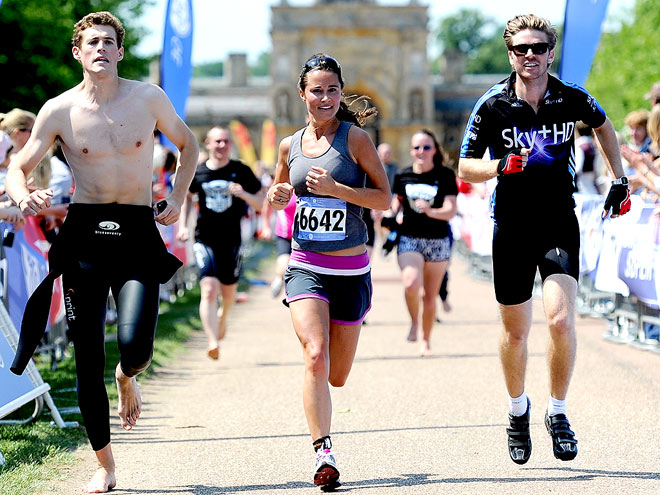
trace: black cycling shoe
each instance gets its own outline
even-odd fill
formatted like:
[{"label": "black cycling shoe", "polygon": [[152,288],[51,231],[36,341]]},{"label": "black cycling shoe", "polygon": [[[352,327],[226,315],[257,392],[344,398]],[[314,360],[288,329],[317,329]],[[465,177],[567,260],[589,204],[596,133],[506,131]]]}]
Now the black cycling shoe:
[{"label": "black cycling shoe", "polygon": [[577,444],[578,443],[574,436],[574,432],[570,429],[570,425],[566,415],[560,414],[549,416],[546,410],[545,419],[545,424],[548,432],[552,438],[553,447],[553,451],[555,458],[565,461],[573,460],[577,455],[578,451]]},{"label": "black cycling shoe", "polygon": [[524,464],[530,459],[532,448],[532,442],[530,436],[529,424],[531,404],[528,397],[527,402],[527,411],[521,416],[515,416],[509,413],[510,428],[507,428],[509,453],[512,461],[518,464]]}]

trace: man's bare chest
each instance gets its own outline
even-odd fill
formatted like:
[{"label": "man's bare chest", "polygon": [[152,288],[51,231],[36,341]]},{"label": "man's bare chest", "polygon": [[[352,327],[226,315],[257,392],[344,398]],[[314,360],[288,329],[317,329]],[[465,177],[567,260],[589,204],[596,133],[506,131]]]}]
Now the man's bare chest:
[{"label": "man's bare chest", "polygon": [[143,147],[149,145],[153,139],[152,135],[155,124],[154,118],[146,115],[138,109],[118,109],[112,112],[92,111],[85,109],[73,109],[71,113],[70,124],[64,131],[62,137],[69,149],[75,154],[90,157],[123,154],[141,153]]}]

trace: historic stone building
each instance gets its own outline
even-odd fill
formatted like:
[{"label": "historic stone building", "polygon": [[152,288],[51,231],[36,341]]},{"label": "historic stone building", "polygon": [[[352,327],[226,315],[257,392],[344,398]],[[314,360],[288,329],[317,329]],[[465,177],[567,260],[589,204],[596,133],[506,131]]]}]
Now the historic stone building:
[{"label": "historic stone building", "polygon": [[317,0],[312,5],[303,7],[289,5],[283,0],[280,5],[272,7],[271,95],[275,121],[280,135],[287,135],[304,125],[305,107],[299,98],[297,83],[301,69],[306,59],[314,53],[325,52],[340,61],[346,86],[344,90],[346,95],[367,95],[380,114],[367,127],[376,143],[384,141],[391,143],[398,157],[402,149],[407,149],[411,133],[420,127],[430,127],[441,133],[442,129],[435,125],[433,95],[427,53],[428,23],[428,7],[415,1],[399,6],[381,6],[374,0]]},{"label": "historic stone building", "polygon": [[314,53],[323,52],[335,57],[341,64],[346,87],[345,94],[367,95],[380,114],[366,126],[376,143],[387,142],[392,145],[396,161],[402,166],[411,163],[408,152],[411,133],[424,126],[433,130],[452,158],[457,157],[465,124],[473,105],[486,89],[504,76],[463,76],[461,61],[447,60],[441,76],[431,76],[427,51],[429,31],[428,7],[417,0],[402,0],[399,6],[384,6],[373,0],[316,0],[308,6],[293,6],[283,0],[271,9],[271,28],[272,46],[270,76],[258,78],[249,76],[245,54],[233,54],[225,63],[225,75],[221,78],[193,78],[187,109],[187,120],[200,139],[211,125],[237,119],[247,125],[255,145],[259,149],[262,121],[270,118],[276,123],[278,140],[303,126],[306,111],[297,89],[299,74],[306,59]]}]

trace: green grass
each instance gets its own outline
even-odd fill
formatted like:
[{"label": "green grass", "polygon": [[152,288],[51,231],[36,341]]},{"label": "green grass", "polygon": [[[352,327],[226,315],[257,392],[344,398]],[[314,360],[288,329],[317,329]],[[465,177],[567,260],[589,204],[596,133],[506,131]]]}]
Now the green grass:
[{"label": "green grass", "polygon": [[[51,418],[46,406],[44,412],[35,423],[28,425],[0,425],[0,449],[7,463],[0,467],[0,495],[30,495],[46,487],[48,481],[61,478],[60,467],[74,463],[73,451],[83,445],[86,449],[88,444],[84,427],[72,429],[61,429],[50,425]],[[200,292],[198,286],[170,304],[162,302],[154,350],[154,355],[151,366],[141,375],[140,380],[148,376],[157,368],[175,359],[183,344],[195,331],[202,331],[198,313]],[[72,356],[67,356],[54,371],[50,369],[49,360],[36,363],[44,380],[50,384],[52,397],[58,409],[77,406],[75,364]],[[243,267],[243,277],[239,282],[239,291],[249,290],[248,280],[257,278],[260,268],[274,259],[272,243],[258,243],[249,258],[245,260]],[[107,342],[106,347],[106,385],[111,404],[116,404],[117,392],[114,383],[114,369],[120,358],[116,342]],[[30,416],[35,404],[31,402],[5,419],[22,419]],[[65,421],[76,421],[82,425],[82,418],[78,413],[64,416]],[[107,333],[112,333],[114,329],[108,326]]]}]

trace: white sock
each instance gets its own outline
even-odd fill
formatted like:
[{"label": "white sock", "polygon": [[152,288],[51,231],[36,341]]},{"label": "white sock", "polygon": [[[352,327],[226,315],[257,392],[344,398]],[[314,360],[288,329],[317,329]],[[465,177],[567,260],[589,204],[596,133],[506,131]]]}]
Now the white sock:
[{"label": "white sock", "polygon": [[559,414],[566,414],[566,400],[560,400],[553,398],[555,397],[550,396],[548,406],[548,415],[553,416]]},{"label": "white sock", "polygon": [[509,397],[509,409],[512,415],[517,416],[521,416],[525,414],[527,410],[527,404],[528,400],[527,396],[524,391],[519,397],[515,398]]}]

